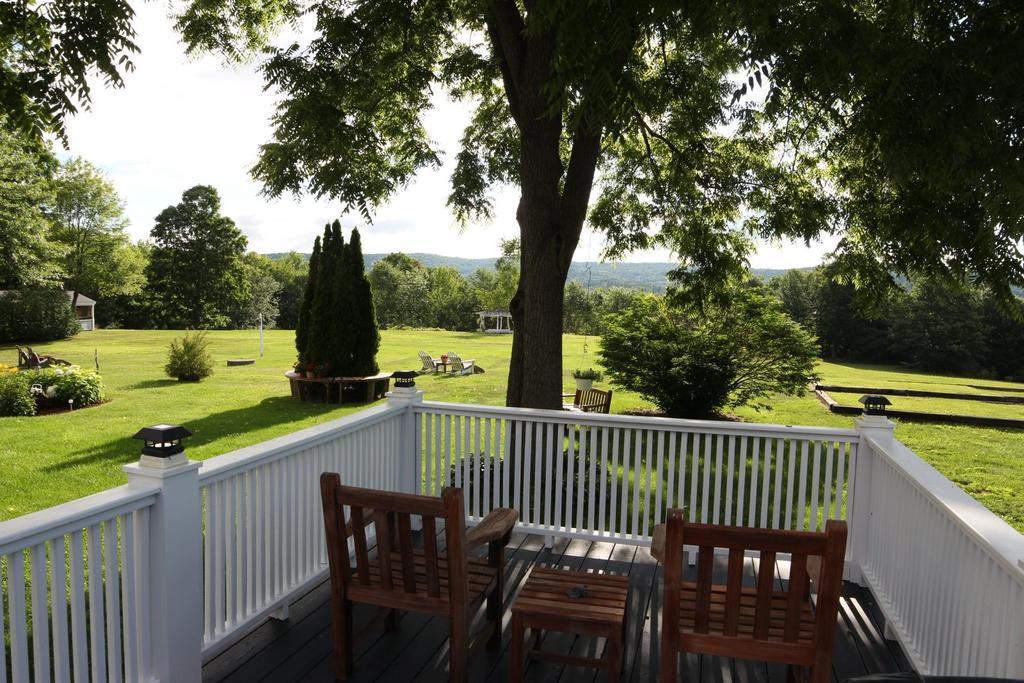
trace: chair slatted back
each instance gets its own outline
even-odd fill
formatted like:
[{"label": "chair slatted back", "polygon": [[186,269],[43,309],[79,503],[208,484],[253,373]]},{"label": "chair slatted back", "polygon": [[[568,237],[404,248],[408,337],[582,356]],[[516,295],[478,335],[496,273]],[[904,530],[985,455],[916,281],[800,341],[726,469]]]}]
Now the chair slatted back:
[{"label": "chair slatted back", "polygon": [[[329,563],[333,582],[338,577],[340,588],[352,600],[407,610],[446,613],[450,604],[468,601],[464,508],[462,490],[445,487],[440,498],[343,486],[337,473],[324,473],[321,477],[321,489]],[[422,548],[416,548],[412,529],[414,517],[422,521]],[[438,519],[444,524],[445,546],[443,551],[438,550]],[[376,545],[376,556],[371,558],[369,528],[372,524]]]},{"label": "chair slatted back", "polygon": [[418,355],[422,363],[422,371],[427,372],[433,372],[435,368],[434,362],[431,356],[425,352],[420,351]]},{"label": "chair slatted back", "polygon": [[574,406],[583,412],[589,412],[605,414],[609,414],[612,396],[613,391],[604,391],[596,389],[587,389],[585,390],[577,389],[574,398]]},{"label": "chair slatted back", "polygon": [[[824,651],[830,658],[841,592],[847,530],[845,522],[828,519],[824,532],[810,532],[747,528],[691,523],[685,521],[682,509],[669,510],[665,542],[665,595],[663,624],[681,626],[678,644],[680,650],[726,656],[738,656],[812,666]],[[696,580],[691,582],[683,581],[684,544],[698,547]],[[743,586],[746,551],[760,551],[755,587]],[[724,584],[713,582],[715,548],[729,551]],[[789,581],[784,591],[776,582],[778,555],[790,555]],[[811,566],[821,568],[817,580],[817,599],[812,611],[809,587]]]}]

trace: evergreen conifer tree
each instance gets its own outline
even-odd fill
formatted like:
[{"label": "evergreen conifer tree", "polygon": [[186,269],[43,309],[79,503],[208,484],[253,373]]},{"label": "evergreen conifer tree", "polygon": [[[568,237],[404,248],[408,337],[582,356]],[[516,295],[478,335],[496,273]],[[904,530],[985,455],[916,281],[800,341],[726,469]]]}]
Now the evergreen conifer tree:
[{"label": "evergreen conifer tree", "polygon": [[330,224],[325,226],[321,255],[309,324],[307,355],[309,361],[329,366],[322,370],[329,374],[334,373],[334,368],[330,367],[332,346],[330,321],[333,313],[333,289],[330,285],[333,281],[337,263],[336,256],[337,252]]},{"label": "evergreen conifer tree", "polygon": [[317,272],[319,267],[321,255],[321,244],[320,237],[316,236],[313,249],[309,262],[309,268],[305,287],[296,325],[296,336],[295,343],[298,355],[298,361],[303,364],[309,360],[308,355],[309,331],[313,302],[317,285]]},{"label": "evergreen conifer tree", "polygon": [[331,362],[335,368],[334,372],[335,376],[352,376],[349,313],[349,298],[346,289],[342,284],[345,280],[347,267],[346,258],[347,249],[339,220],[335,220],[332,225],[332,242],[335,248],[334,256],[335,262],[334,271],[330,280],[325,280],[321,286],[331,289],[331,299],[332,305],[329,323],[330,331],[330,352]]},{"label": "evergreen conifer tree", "polygon": [[364,272],[364,264],[360,237],[358,229],[353,229],[346,253],[346,276],[351,313],[350,317],[352,369],[356,376],[365,376],[377,373],[379,368],[375,359],[379,346],[380,340],[370,284]]}]

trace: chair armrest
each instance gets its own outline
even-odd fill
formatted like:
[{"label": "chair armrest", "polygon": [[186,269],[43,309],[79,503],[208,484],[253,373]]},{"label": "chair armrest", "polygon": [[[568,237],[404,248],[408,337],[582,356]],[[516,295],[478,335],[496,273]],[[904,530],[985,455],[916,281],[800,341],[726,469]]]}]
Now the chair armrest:
[{"label": "chair armrest", "polygon": [[518,512],[510,508],[495,508],[482,521],[466,533],[466,544],[465,548],[467,552],[487,543],[507,538],[518,519]]},{"label": "chair armrest", "polygon": [[650,549],[650,553],[655,559],[664,564],[666,536],[666,524],[658,524],[654,526],[652,534],[652,541]]}]

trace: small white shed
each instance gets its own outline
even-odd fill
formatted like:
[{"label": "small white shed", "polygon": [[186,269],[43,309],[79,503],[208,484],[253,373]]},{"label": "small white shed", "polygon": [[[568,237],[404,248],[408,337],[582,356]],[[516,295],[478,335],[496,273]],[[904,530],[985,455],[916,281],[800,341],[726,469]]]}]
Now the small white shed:
[{"label": "small white shed", "polygon": [[479,329],[483,332],[497,334],[510,334],[513,332],[512,325],[512,316],[508,311],[496,310],[491,311],[477,311]]},{"label": "small white shed", "polygon": [[[83,294],[79,293],[77,301],[75,304],[75,312],[83,331],[93,331],[95,328],[95,312],[94,312],[96,301],[88,297]],[[74,301],[74,291],[65,291],[69,299]]]}]

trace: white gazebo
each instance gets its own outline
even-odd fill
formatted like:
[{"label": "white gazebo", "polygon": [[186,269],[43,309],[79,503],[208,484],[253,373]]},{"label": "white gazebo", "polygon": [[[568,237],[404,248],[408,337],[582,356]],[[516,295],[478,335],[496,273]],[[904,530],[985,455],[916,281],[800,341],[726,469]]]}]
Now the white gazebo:
[{"label": "white gazebo", "polygon": [[513,332],[512,325],[512,316],[508,311],[498,310],[493,310],[489,311],[477,311],[479,329],[483,332],[495,334],[509,334]]}]

